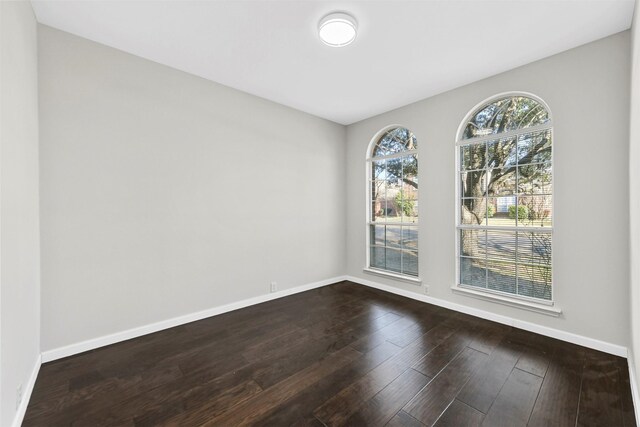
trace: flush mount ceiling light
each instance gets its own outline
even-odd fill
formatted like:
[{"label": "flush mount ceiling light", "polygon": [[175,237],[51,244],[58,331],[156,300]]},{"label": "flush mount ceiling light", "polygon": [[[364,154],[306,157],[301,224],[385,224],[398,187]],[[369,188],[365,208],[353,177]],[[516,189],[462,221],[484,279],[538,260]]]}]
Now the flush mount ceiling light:
[{"label": "flush mount ceiling light", "polygon": [[355,40],[357,32],[357,25],[355,19],[348,14],[341,12],[336,12],[328,15],[321,19],[318,28],[319,37],[326,45],[334,47],[340,47],[345,46],[351,43]]}]

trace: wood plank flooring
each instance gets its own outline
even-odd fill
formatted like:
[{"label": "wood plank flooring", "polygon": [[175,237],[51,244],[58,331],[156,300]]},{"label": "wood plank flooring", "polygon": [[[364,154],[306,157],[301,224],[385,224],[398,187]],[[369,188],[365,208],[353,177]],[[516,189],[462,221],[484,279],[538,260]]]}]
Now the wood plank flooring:
[{"label": "wood plank flooring", "polygon": [[249,425],[274,426],[508,426],[635,426],[626,360],[599,352],[347,282],[342,282],[152,334],[42,365],[23,426],[226,426]]}]

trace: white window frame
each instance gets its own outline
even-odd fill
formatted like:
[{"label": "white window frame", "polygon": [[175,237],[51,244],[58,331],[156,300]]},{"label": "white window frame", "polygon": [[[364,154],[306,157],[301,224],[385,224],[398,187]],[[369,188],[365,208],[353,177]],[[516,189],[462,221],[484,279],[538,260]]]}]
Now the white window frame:
[{"label": "white window frame", "polygon": [[[460,165],[460,147],[488,141],[548,130],[551,134],[552,142],[551,158],[552,172],[551,182],[553,190],[551,197],[552,210],[555,206],[555,171],[554,146],[555,142],[552,113],[547,103],[539,97],[531,93],[519,91],[511,91],[497,94],[478,103],[469,111],[461,122],[456,133],[455,144],[455,200],[455,283],[452,287],[453,292],[545,314],[556,316],[560,315],[561,311],[555,304],[554,255],[554,233],[555,215],[553,215],[551,227],[498,227],[461,224],[461,209],[460,202],[461,198]],[[552,248],[551,265],[552,276],[551,281],[551,300],[546,300],[466,285],[460,284],[460,230],[466,228],[485,230],[512,231],[518,232],[529,231],[541,231],[548,232],[552,236],[551,243]],[[468,121],[483,107],[500,99],[519,96],[530,98],[537,102],[545,108],[549,118],[548,123],[498,134],[493,134],[467,139],[462,138]]]},{"label": "white window frame", "polygon": [[[378,142],[383,135],[390,130],[397,128],[403,128],[408,129],[412,132],[409,127],[398,124],[393,124],[385,127],[376,133],[368,145],[366,155],[365,181],[366,201],[367,202],[365,224],[366,263],[363,269],[364,272],[394,279],[403,281],[417,285],[421,285],[422,281],[420,278],[420,243],[418,243],[418,272],[417,276],[409,275],[378,268],[371,266],[371,236],[370,229],[371,225],[384,225],[381,223],[376,223],[372,221],[371,211],[372,203],[370,180],[372,175],[372,166],[374,160],[382,160],[392,158],[405,157],[415,155],[418,162],[418,176],[419,178],[420,163],[417,149],[405,151],[384,156],[374,157],[373,152]],[[391,224],[401,226],[414,226],[418,228],[418,240],[420,235],[420,230],[419,226],[420,220],[416,223],[407,223],[401,222]],[[420,207],[420,203],[418,203],[418,212]],[[420,197],[420,191],[417,196]]]}]

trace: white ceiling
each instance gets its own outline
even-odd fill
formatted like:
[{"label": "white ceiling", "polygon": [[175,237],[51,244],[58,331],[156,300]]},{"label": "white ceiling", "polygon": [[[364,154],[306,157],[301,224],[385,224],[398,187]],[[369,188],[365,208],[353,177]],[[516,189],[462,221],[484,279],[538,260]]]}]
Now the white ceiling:
[{"label": "white ceiling", "polygon": [[[108,1],[46,1],[32,1],[38,19],[42,23],[300,110],[343,124],[348,124],[630,28],[634,0],[510,0],[348,1]],[[355,42],[345,48],[330,48],[317,39],[317,23],[326,13],[337,10],[350,12],[358,20],[359,32]]]}]

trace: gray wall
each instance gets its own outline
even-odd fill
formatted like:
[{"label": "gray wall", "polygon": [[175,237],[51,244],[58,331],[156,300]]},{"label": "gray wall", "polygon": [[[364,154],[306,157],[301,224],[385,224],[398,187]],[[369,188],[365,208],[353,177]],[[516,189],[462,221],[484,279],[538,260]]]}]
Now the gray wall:
[{"label": "gray wall", "polygon": [[344,127],[48,27],[39,26],[41,152],[42,284],[42,346],[44,351],[267,293],[271,281],[277,281],[280,290],[341,275],[345,272],[344,171],[345,131]]},{"label": "gray wall", "polygon": [[[420,141],[421,179],[420,272],[434,297],[621,345],[629,343],[628,283],[629,279],[628,237],[629,31],[572,50],[349,126],[343,127],[47,27],[40,26],[41,203],[42,231],[42,347],[47,350],[267,293],[271,280],[283,289],[336,276],[344,273],[419,292],[416,286],[362,273],[365,262],[365,152],[372,135],[389,124],[401,124],[413,130]],[[510,90],[533,92],[549,104],[555,119],[555,200],[554,271],[555,301],[564,314],[556,318],[451,293],[455,278],[454,235],[454,137],[460,121],[475,104],[493,95]]]},{"label": "gray wall", "polygon": [[[628,236],[628,220],[629,52],[629,32],[624,32],[607,38],[369,119],[348,127],[347,142],[348,274],[417,292],[423,291],[413,285],[380,278],[362,272],[365,262],[365,153],[371,138],[382,128],[391,124],[401,124],[412,130],[418,139],[420,162],[420,276],[427,285],[431,296],[495,313],[624,346],[629,343],[628,283],[629,279]],[[564,313],[560,319],[452,293],[451,288],[455,281],[455,137],[460,122],[476,104],[491,96],[508,91],[524,91],[536,94],[547,102],[554,116],[555,205],[554,214],[554,272],[555,300]]]},{"label": "gray wall", "polygon": [[25,392],[30,377],[40,353],[40,323],[38,185],[38,117],[37,64],[37,26],[30,2],[17,2],[0,2],[0,70],[1,75],[0,92],[0,206],[0,367],[1,387],[0,426],[10,426],[16,415],[16,390],[20,385]]},{"label": "gray wall", "polygon": [[630,201],[630,255],[631,287],[630,294],[631,316],[631,353],[628,362],[636,367],[640,367],[640,27],[640,6],[637,0],[631,33],[631,108],[629,157]]}]

